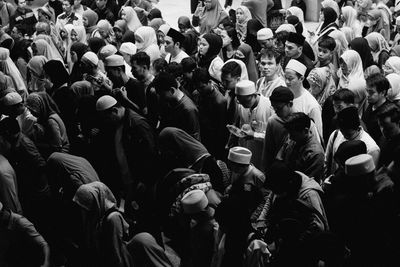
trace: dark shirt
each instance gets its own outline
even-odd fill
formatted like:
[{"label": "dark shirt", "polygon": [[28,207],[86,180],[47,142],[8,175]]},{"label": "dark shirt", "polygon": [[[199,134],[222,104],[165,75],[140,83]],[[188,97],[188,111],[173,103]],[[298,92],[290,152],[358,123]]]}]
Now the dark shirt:
[{"label": "dark shirt", "polygon": [[127,93],[128,98],[137,105],[139,106],[140,110],[144,110],[146,106],[145,91],[144,84],[133,78],[130,78],[126,84],[125,85],[125,86]]},{"label": "dark shirt", "polygon": [[115,17],[113,13],[110,9],[106,7],[100,10],[99,8],[94,9],[98,16],[98,20],[106,19],[107,20],[113,25],[115,21]]},{"label": "dark shirt", "polygon": [[379,158],[379,166],[388,166],[394,159],[395,152],[399,147],[400,149],[400,134],[398,134],[391,139],[389,140],[385,138],[380,139],[382,140],[382,141],[380,145],[381,150]]},{"label": "dark shirt", "polygon": [[30,37],[35,31],[35,25],[37,21],[35,16],[32,10],[28,8],[24,8],[24,9],[17,8],[17,9],[14,15],[10,17],[10,27],[8,27],[12,30],[16,25],[21,26],[22,29],[26,31],[26,32]]},{"label": "dark shirt", "polygon": [[372,106],[370,103],[367,108],[364,112],[362,116],[362,120],[365,124],[366,125],[366,129],[365,129],[369,134],[375,141],[378,145],[380,142],[380,138],[382,137],[382,133],[379,126],[378,122],[378,118],[377,115],[382,108],[388,103],[389,103],[387,100],[386,102],[374,110],[373,111]]}]

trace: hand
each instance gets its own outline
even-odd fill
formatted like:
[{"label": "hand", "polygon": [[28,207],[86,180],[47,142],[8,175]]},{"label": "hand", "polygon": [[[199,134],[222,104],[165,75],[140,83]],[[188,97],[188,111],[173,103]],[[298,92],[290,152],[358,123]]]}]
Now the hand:
[{"label": "hand", "polygon": [[134,6],[134,10],[137,12],[143,12],[144,10],[144,9],[136,6],[135,8]]},{"label": "hand", "polygon": [[242,132],[246,134],[246,136],[244,138],[248,140],[250,139],[254,139],[254,131],[251,129],[242,129]]},{"label": "hand", "polygon": [[120,87],[122,88],[116,88],[112,90],[112,94],[115,96],[118,101],[124,100],[128,98],[127,96],[127,92],[125,87]]}]

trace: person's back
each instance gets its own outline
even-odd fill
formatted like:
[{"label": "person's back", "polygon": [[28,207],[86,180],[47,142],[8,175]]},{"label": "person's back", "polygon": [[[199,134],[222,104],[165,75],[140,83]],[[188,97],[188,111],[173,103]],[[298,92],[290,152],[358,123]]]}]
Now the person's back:
[{"label": "person's back", "polygon": [[2,202],[6,208],[16,213],[22,214],[22,208],[18,196],[18,191],[16,175],[14,170],[6,158],[0,155],[0,202]]}]

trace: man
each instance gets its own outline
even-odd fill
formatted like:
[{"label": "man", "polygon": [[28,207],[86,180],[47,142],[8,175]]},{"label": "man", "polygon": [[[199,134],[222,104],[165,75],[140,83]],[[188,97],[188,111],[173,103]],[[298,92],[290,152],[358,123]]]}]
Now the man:
[{"label": "man", "polygon": [[167,33],[168,34],[164,37],[165,45],[165,50],[168,54],[166,55],[165,59],[168,63],[175,62],[179,64],[180,62],[181,64],[182,59],[189,57],[186,53],[186,52],[182,50],[182,45],[185,40],[185,36],[176,30],[172,28],[170,28]]},{"label": "man", "polygon": [[337,120],[339,128],[339,130],[334,131],[331,135],[327,143],[325,155],[325,177],[328,177],[333,174],[337,168],[337,164],[334,160],[334,156],[340,144],[346,141],[353,140],[361,140],[366,144],[367,148],[367,153],[373,157],[375,165],[379,164],[378,163],[380,153],[380,149],[376,143],[367,132],[364,131],[360,124],[360,119],[358,113],[358,109],[355,107],[348,107],[339,112],[337,116]]},{"label": "man", "polygon": [[121,97],[120,101],[125,103],[133,110],[142,114],[144,114],[144,112],[146,105],[144,90],[141,90],[141,84],[136,79],[130,78],[126,75],[125,68],[125,63],[123,57],[119,55],[112,55],[105,58],[104,64],[106,72],[108,77],[112,82],[114,88],[119,88],[124,87],[123,89],[126,91],[127,97]]},{"label": "man", "polygon": [[324,151],[322,146],[319,141],[317,136],[314,136],[310,130],[311,124],[310,118],[305,114],[301,112],[293,113],[286,119],[285,126],[289,135],[287,140],[277,155],[277,159],[283,160],[286,164],[294,170],[302,172],[319,183],[323,177],[324,171]]},{"label": "man", "polygon": [[371,75],[367,77],[366,81],[367,83],[368,105],[362,116],[362,120],[363,120],[366,126],[367,131],[375,141],[375,142],[379,143],[382,136],[382,133],[379,127],[378,122],[377,113],[388,103],[386,98],[387,92],[391,86],[389,82],[383,74],[377,73]]},{"label": "man", "polygon": [[303,52],[303,48],[305,40],[305,37],[299,34],[290,32],[285,44],[285,57],[282,63],[281,63],[283,71],[284,70],[285,70],[288,63],[291,59],[295,59],[301,63],[306,66],[306,71],[304,76],[303,83],[305,88],[309,88],[309,85],[306,79],[306,78],[313,67],[314,67],[312,62]]},{"label": "man", "polygon": [[393,160],[395,151],[400,148],[400,110],[398,106],[392,103],[390,103],[379,109],[377,114],[379,126],[383,135],[382,141],[380,144],[381,152],[379,160],[379,166],[388,166]]},{"label": "man", "polygon": [[74,13],[72,9],[72,5],[74,4],[74,0],[63,0],[63,5],[62,3],[63,11],[65,11],[58,16],[57,15],[56,25],[57,25],[62,28],[67,24],[72,24],[76,26],[83,26],[83,21],[82,16],[79,15]]},{"label": "man", "polygon": [[194,69],[192,81],[199,94],[198,103],[200,126],[202,142],[210,153],[217,159],[225,159],[225,146],[228,134],[226,127],[226,118],[227,108],[226,100],[219,91],[217,86],[212,81],[207,69],[202,68]]},{"label": "man", "polygon": [[320,137],[323,143],[322,117],[321,112],[321,107],[315,98],[303,86],[303,81],[304,81],[307,69],[305,65],[295,59],[291,59],[286,66],[285,71],[285,78],[287,86],[290,88],[294,95],[293,106],[293,110],[296,112],[302,112],[309,116],[313,120],[317,127]]},{"label": "man", "polygon": [[24,30],[28,36],[31,36],[35,31],[35,25],[37,21],[35,16],[32,10],[26,7],[26,1],[24,0],[15,0],[16,5],[17,3],[17,8],[13,16],[10,17],[10,29],[11,29],[15,28],[13,27],[19,25],[20,28]]},{"label": "man", "polygon": [[140,183],[150,186],[154,183],[154,167],[156,163],[157,148],[156,145],[156,134],[145,118],[132,110],[124,107],[113,97],[107,95],[99,98],[96,103],[96,109],[100,116],[100,122],[103,130],[109,132],[114,137],[103,140],[108,147],[110,147],[114,155],[108,155],[107,159],[112,160],[106,164],[114,164],[115,168],[111,168],[114,174],[111,177],[119,176],[117,183],[114,178],[114,191],[122,192],[122,199],[126,200],[130,204],[132,190]]},{"label": "man", "polygon": [[[236,111],[236,119],[235,123],[236,127],[240,128],[244,136],[239,137],[238,143],[240,146],[248,148],[252,153],[252,163],[259,169],[264,169],[264,165],[262,160],[263,146],[267,122],[272,113],[271,104],[269,99],[257,93],[256,91],[254,82],[247,80],[242,80],[237,83],[235,89],[235,93],[239,104]],[[228,145],[233,144],[237,140],[232,133]]]},{"label": "man", "polygon": [[261,28],[257,33],[257,40],[261,47],[261,48],[266,49],[273,49],[275,44],[274,39],[273,33],[271,29],[267,28]]},{"label": "man", "polygon": [[281,57],[271,49],[263,49],[260,53],[260,61],[259,66],[262,76],[256,83],[257,92],[268,98],[270,97],[274,89],[280,86],[287,86],[284,80],[279,74],[281,70],[280,63]]},{"label": "man", "polygon": [[84,54],[81,59],[84,80],[90,82],[96,95],[106,94],[111,92],[113,86],[111,81],[107,77],[99,68],[99,60],[96,54],[90,51]]},{"label": "man", "polygon": [[200,125],[199,121],[198,110],[194,103],[183,92],[178,89],[178,84],[172,75],[166,72],[162,72],[154,79],[153,83],[155,90],[160,99],[160,103],[162,107],[166,107],[160,113],[160,130],[166,127],[175,127],[183,130],[196,139],[200,141]]},{"label": "man", "polygon": [[35,266],[50,267],[50,249],[47,243],[42,236],[38,233],[33,224],[21,215],[15,213],[7,208],[0,202],[0,234],[2,237],[0,240],[0,263],[1,266]]},{"label": "man", "polygon": [[111,9],[107,7],[107,4],[108,0],[96,0],[96,8],[93,10],[97,13],[98,17],[98,20],[102,20],[103,19],[108,20],[113,26],[115,19],[115,17]]}]

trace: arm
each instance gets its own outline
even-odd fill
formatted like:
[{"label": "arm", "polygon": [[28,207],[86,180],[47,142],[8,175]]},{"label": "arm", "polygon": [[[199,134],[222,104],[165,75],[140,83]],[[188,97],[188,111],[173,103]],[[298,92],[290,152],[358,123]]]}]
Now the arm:
[{"label": "arm", "polygon": [[60,126],[57,121],[53,118],[50,118],[49,116],[48,123],[48,127],[49,135],[48,133],[49,138],[48,142],[51,148],[52,152],[61,152],[63,146],[62,145],[62,141],[61,130]]},{"label": "arm", "polygon": [[315,125],[317,128],[318,133],[320,138],[322,142],[321,142],[323,145],[323,136],[322,119],[321,109],[320,107],[316,107],[311,110],[309,116],[314,121]]},{"label": "arm", "polygon": [[304,164],[304,173],[308,176],[314,178],[314,180],[318,182],[319,183],[323,177],[324,171],[324,154],[321,152],[315,151],[310,151],[308,156],[306,156]]}]

